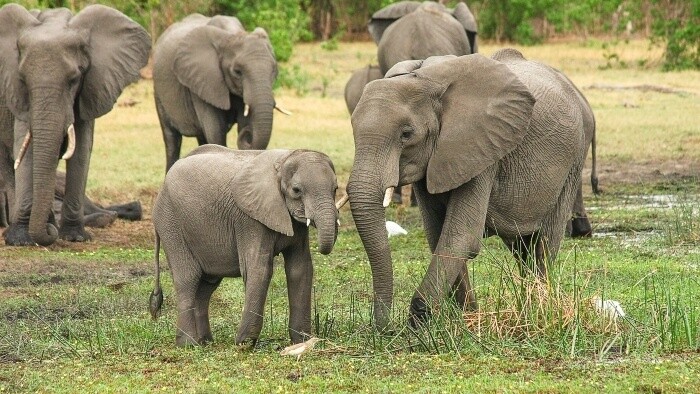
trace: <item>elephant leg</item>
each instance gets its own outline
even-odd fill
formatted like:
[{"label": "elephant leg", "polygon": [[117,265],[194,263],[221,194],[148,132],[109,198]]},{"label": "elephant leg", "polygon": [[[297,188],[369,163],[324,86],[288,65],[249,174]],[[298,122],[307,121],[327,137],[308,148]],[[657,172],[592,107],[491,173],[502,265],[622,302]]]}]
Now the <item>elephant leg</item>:
[{"label": "elephant leg", "polygon": [[394,192],[392,196],[392,202],[398,204],[402,204],[402,191],[403,187],[401,186],[399,186],[394,189]]},{"label": "elephant leg", "polygon": [[117,216],[116,212],[104,209],[97,205],[86,196],[84,198],[84,222],[85,226],[95,228],[104,228],[110,225],[116,220]]},{"label": "elephant leg", "polygon": [[254,252],[246,254],[241,260],[242,273],[245,289],[245,297],[243,314],[235,342],[240,344],[249,339],[255,344],[262,329],[264,309],[267,293],[272,274],[273,256],[269,253],[263,253],[259,250],[262,246],[261,244]]},{"label": "elephant leg", "polygon": [[[15,210],[10,225],[3,234],[6,245],[19,246],[36,245],[29,234],[29,222],[32,204],[32,172],[33,146],[30,144],[19,166],[15,171]],[[25,136],[29,128],[28,124],[15,118],[14,148],[14,156],[17,156],[22,145]]]},{"label": "elephant leg", "polygon": [[544,246],[542,238],[538,232],[526,235],[518,236],[515,240],[511,240],[506,242],[511,252],[518,262],[521,277],[525,277],[529,273],[533,272],[539,275],[545,274],[546,270]]},{"label": "elephant leg", "polygon": [[223,146],[226,146],[226,135],[228,131],[228,127],[224,112],[206,103],[195,97],[193,100],[194,109],[203,131],[203,140],[198,135],[198,143],[202,146],[202,142],[210,144],[215,144]]},{"label": "elephant leg", "polygon": [[195,296],[195,320],[197,335],[197,343],[204,344],[213,341],[213,336],[211,330],[209,319],[209,307],[212,294],[218,287],[222,281],[222,277],[212,277],[204,275],[200,281]]},{"label": "elephant leg", "polygon": [[468,266],[464,264],[458,277],[452,287],[452,292],[454,301],[461,309],[463,311],[467,310],[472,311],[478,310],[478,305],[476,301],[476,296],[471,284],[468,271]]},{"label": "elephant leg", "polygon": [[[450,194],[438,244],[433,253],[429,267],[422,281],[411,302],[409,320],[412,326],[416,326],[430,318],[432,312],[448,295],[452,295],[456,283],[459,290],[462,285],[463,294],[461,302],[468,306],[470,294],[474,296],[466,274],[466,262],[477,255],[480,251],[491,189],[496,169],[492,167],[469,182],[448,193]],[[419,203],[425,204],[422,199],[419,194]]]},{"label": "elephant leg", "polygon": [[446,213],[446,207],[443,201],[438,197],[428,193],[425,179],[412,184],[412,193],[417,195],[425,233],[427,241],[431,251],[434,252],[437,247],[444,222]]},{"label": "elephant leg", "polygon": [[288,293],[289,305],[289,333],[292,343],[299,343],[305,341],[311,334],[311,296],[313,273],[313,268],[310,251],[307,242],[303,245],[295,245],[283,251],[285,263],[285,270]]},{"label": "elephant leg", "polygon": [[76,127],[76,143],[75,152],[72,158],[66,161],[66,187],[61,216],[61,224],[59,230],[59,238],[73,242],[83,242],[91,239],[90,234],[85,230],[83,209],[84,205],[85,192],[90,158],[93,140],[94,120],[88,121],[80,121],[76,115],[75,129]]},{"label": "elephant leg", "polygon": [[0,190],[0,227],[9,227],[9,207],[7,201],[7,196],[5,190]]},{"label": "elephant leg", "polygon": [[134,201],[124,204],[114,205],[108,206],[104,208],[105,210],[112,211],[116,212],[118,218],[127,220],[138,221],[142,219],[143,214],[143,210],[141,205],[139,201]]},{"label": "elephant leg", "polygon": [[592,228],[586,212],[585,207],[583,202],[582,181],[580,181],[578,187],[577,193],[574,202],[571,218],[567,223],[567,234],[573,237],[591,237],[592,233]]}]

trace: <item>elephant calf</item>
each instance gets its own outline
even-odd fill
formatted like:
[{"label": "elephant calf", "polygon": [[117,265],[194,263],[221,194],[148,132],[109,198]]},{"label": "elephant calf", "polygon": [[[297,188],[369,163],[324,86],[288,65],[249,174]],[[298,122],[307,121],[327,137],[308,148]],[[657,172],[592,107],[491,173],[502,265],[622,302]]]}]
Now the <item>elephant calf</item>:
[{"label": "elephant calf", "polygon": [[308,226],[313,223],[318,231],[318,248],[321,254],[330,254],[336,240],[339,206],[334,204],[337,182],[332,161],[323,153],[304,150],[237,151],[216,145],[205,145],[196,149],[187,157],[176,162],[167,174],[162,188],[154,204],[153,218],[156,234],[156,284],[150,300],[150,311],[155,319],[162,303],[162,295],[159,279],[159,250],[161,242],[173,277],[178,309],[176,342],[179,346],[205,343],[212,340],[209,319],[209,303],[212,294],[224,277],[242,277],[245,285],[245,303],[241,322],[236,339],[237,345],[249,339],[255,343],[262,328],[264,306],[273,268],[273,256],[283,253],[290,308],[289,317],[289,334],[293,343],[302,342],[311,331],[311,294],[313,270],[308,237]]}]

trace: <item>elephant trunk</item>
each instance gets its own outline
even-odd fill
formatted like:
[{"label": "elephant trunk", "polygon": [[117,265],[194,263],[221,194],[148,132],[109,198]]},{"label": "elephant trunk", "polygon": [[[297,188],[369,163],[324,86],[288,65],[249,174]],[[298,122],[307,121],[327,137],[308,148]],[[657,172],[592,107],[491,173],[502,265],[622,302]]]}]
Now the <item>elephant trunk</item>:
[{"label": "elephant trunk", "polygon": [[31,126],[33,151],[32,168],[33,187],[32,206],[29,223],[29,233],[33,241],[42,246],[48,246],[55,242],[58,237],[58,232],[55,226],[48,221],[52,208],[54,195],[56,170],[61,146],[65,132],[64,115],[59,113],[48,113],[36,111],[32,113]]},{"label": "elephant trunk", "polygon": [[257,78],[251,78],[250,83],[244,83],[244,101],[250,107],[248,115],[250,119],[250,129],[243,132],[238,136],[238,149],[249,149],[262,150],[266,149],[271,137],[273,118],[273,112],[275,104],[274,98],[272,94],[272,81],[268,78],[261,77]]},{"label": "elephant trunk", "polygon": [[318,250],[322,254],[326,255],[332,252],[337,236],[337,222],[338,218],[336,209],[333,201],[329,201],[326,203],[320,204],[315,209],[316,214],[314,221],[317,231]]},{"label": "elephant trunk", "polygon": [[385,210],[382,204],[384,195],[383,183],[376,174],[382,173],[380,169],[375,167],[355,163],[347,187],[353,218],[368,257],[372,272],[374,296],[374,317],[375,325],[381,330],[385,329],[388,325],[393,298],[393,273],[391,256],[385,224]]}]

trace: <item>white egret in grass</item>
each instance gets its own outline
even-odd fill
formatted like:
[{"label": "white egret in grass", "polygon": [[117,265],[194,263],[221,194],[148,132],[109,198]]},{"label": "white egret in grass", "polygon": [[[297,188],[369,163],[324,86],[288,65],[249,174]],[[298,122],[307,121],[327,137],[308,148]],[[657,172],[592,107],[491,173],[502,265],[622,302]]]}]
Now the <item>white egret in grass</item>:
[{"label": "white egret in grass", "polygon": [[316,337],[312,337],[306,341],[298,344],[291,345],[283,349],[280,353],[281,356],[297,356],[297,361],[299,361],[301,355],[312,350],[316,343],[322,339]]}]

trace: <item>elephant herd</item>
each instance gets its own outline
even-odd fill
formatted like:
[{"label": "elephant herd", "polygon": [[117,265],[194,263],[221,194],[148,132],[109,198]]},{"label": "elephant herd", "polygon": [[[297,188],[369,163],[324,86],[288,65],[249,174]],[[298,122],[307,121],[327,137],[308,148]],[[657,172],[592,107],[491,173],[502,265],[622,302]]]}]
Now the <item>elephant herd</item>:
[{"label": "elephant herd", "polygon": [[[143,28],[116,9],[93,4],[74,15],[68,9],[29,10],[12,3],[0,8],[0,186],[0,225],[8,226],[3,235],[6,245],[50,245],[59,238],[77,242],[91,239],[85,224],[113,220],[116,215],[140,219],[140,207],[133,204],[104,208],[87,199],[85,189],[96,118],[108,113],[125,87],[136,80],[152,52],[154,97],[166,149],[166,178],[152,209],[156,240],[156,285],[150,299],[150,313],[156,317],[164,300],[159,277],[159,250],[162,245],[173,277],[178,314],[176,344],[202,344],[212,340],[209,318],[209,299],[224,277],[242,277],[245,284],[245,303],[236,343],[259,338],[274,255],[283,254],[290,302],[289,335],[298,344],[311,334],[311,294],[313,273],[308,226],[317,227],[319,253],[331,253],[338,233],[338,210],[349,199],[354,222],[372,269],[375,326],[387,328],[393,301],[393,268],[385,226],[385,211],[400,186],[410,185],[421,215],[432,257],[425,275],[410,301],[409,322],[416,328],[429,319],[445,298],[453,298],[462,309],[478,307],[465,264],[479,253],[483,236],[498,235],[518,261],[522,272],[545,276],[548,262],[555,259],[565,232],[575,236],[590,235],[591,229],[583,207],[581,173],[589,146],[595,147],[595,119],[586,98],[564,74],[551,67],[525,58],[518,50],[505,48],[488,57],[477,53],[477,24],[473,15],[462,1],[453,10],[435,2],[400,1],[374,13],[367,28],[377,44],[378,64],[354,72],[344,90],[355,139],[355,156],[344,201],[334,202],[338,186],[333,163],[326,154],[308,150],[265,150],[271,137],[273,113],[277,108],[272,89],[278,70],[269,36],[259,27],[248,33],[236,17],[191,15],[167,28],[151,49],[151,39]],[[196,137],[200,146],[180,160],[182,136]],[[60,158],[66,160],[65,187],[57,193],[56,169]],[[226,135],[237,124],[237,150],[226,148]],[[595,155],[591,180],[596,192]],[[62,204],[56,212],[52,208],[58,195]]]}]

